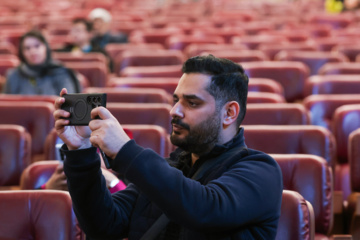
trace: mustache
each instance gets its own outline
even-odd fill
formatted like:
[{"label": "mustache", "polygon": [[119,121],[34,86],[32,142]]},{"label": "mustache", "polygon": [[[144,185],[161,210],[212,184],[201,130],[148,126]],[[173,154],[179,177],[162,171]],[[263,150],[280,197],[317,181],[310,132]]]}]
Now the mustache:
[{"label": "mustache", "polygon": [[171,120],[171,124],[175,124],[187,130],[190,130],[190,126],[187,124],[183,122],[179,119],[177,118],[175,118]]}]

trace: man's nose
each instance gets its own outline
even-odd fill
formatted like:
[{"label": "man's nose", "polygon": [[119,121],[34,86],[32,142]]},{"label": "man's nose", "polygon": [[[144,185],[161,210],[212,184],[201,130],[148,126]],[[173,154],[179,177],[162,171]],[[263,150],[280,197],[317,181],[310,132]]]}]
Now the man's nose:
[{"label": "man's nose", "polygon": [[181,104],[178,101],[172,108],[170,111],[170,112],[171,117],[175,118],[173,117],[183,118],[184,116],[184,114],[182,110]]}]

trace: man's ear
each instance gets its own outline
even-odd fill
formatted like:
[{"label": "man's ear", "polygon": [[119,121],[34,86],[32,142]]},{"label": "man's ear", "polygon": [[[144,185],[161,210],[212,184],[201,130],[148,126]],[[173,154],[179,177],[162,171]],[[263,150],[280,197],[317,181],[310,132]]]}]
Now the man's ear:
[{"label": "man's ear", "polygon": [[240,107],[238,102],[234,101],[230,101],[225,104],[223,108],[223,125],[229,126],[230,125],[236,121],[240,112]]}]

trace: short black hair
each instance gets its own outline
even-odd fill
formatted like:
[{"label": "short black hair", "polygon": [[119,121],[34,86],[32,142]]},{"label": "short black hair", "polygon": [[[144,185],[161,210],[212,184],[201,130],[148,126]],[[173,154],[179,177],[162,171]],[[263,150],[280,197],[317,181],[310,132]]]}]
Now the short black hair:
[{"label": "short black hair", "polygon": [[24,63],[28,63],[27,62],[23,53],[23,43],[26,38],[31,37],[35,38],[42,42],[46,47],[46,60],[44,61],[48,62],[51,61],[51,50],[49,45],[47,41],[41,32],[36,30],[32,30],[28,32],[21,36],[18,47],[18,53],[20,61]]},{"label": "short black hair", "polygon": [[84,18],[77,18],[73,19],[72,23],[75,24],[81,23],[85,25],[87,32],[91,32],[93,29],[93,24],[91,22]]},{"label": "short black hair", "polygon": [[241,109],[237,121],[239,127],[245,116],[247,100],[248,86],[248,76],[246,75],[242,66],[230,60],[223,58],[218,58],[210,54],[206,56],[196,56],[189,59],[182,65],[182,73],[199,73],[209,75],[211,76],[211,82],[207,90],[215,99],[217,107],[222,107],[226,103],[230,101],[235,101],[239,103]]}]

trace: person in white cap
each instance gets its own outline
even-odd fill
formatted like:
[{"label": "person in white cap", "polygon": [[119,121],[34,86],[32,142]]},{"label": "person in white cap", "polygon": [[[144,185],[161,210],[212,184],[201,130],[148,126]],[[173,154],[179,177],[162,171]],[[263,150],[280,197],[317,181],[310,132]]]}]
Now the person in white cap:
[{"label": "person in white cap", "polygon": [[92,21],[93,25],[93,30],[94,36],[92,40],[94,44],[95,44],[103,48],[109,43],[126,43],[128,40],[127,35],[120,33],[115,34],[110,32],[110,26],[112,18],[111,14],[106,10],[102,8],[95,8],[89,13],[88,18]]}]

